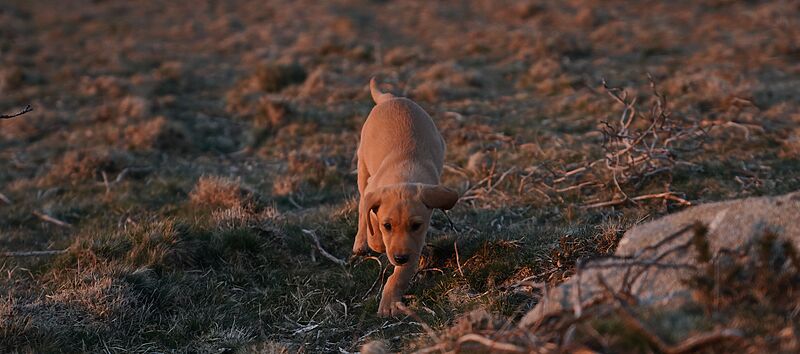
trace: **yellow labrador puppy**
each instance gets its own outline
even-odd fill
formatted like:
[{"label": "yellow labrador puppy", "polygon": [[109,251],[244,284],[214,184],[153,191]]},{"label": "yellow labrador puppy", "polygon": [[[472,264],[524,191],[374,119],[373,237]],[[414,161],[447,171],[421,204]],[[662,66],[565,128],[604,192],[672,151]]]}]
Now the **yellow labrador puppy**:
[{"label": "yellow labrador puppy", "polygon": [[440,178],[443,168],[445,149],[444,141],[431,118],[420,106],[409,99],[378,91],[374,77],[370,82],[371,95],[376,104],[363,125],[357,156],[358,162],[358,188],[360,193],[358,229],[353,248],[353,254],[358,255],[368,252],[368,248],[380,253],[386,253],[389,260],[395,267],[384,288],[378,311],[379,316],[400,315],[398,304],[417,270],[420,255],[423,248],[433,209],[438,208],[447,210],[454,206],[460,196],[454,191],[440,185]]}]

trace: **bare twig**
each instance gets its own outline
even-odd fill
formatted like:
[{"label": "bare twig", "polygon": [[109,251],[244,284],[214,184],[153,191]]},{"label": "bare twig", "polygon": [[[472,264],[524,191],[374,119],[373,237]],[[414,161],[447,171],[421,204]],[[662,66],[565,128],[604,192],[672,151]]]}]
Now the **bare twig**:
[{"label": "bare twig", "polygon": [[676,196],[674,192],[662,192],[664,193],[651,194],[638,196],[636,197],[630,198],[630,200],[637,201],[649,199],[654,199],[661,198],[677,202],[682,205],[687,206],[692,206],[691,202],[684,199]]},{"label": "bare twig", "polygon": [[302,229],[303,233],[310,236],[314,242],[315,246],[320,253],[325,257],[340,266],[345,267],[347,263],[346,261],[338,258],[334,256],[325,250],[321,245],[319,239],[314,231],[306,229]]},{"label": "bare twig", "polygon": [[124,168],[117,176],[114,181],[115,184],[120,183],[127,175],[130,171],[130,169],[128,168]]},{"label": "bare twig", "polygon": [[456,258],[458,270],[461,277],[464,277],[464,273],[463,272],[459,254],[457,242],[458,240],[456,237],[453,244]]},{"label": "bare twig", "polygon": [[459,273],[461,277],[465,277],[463,272],[462,267],[460,260],[459,252],[457,243],[459,235],[459,233],[446,211],[442,210],[443,213],[447,219],[451,228],[455,233],[455,237],[453,245],[456,258],[457,265]]},{"label": "bare twig", "polygon": [[764,133],[765,129],[760,125],[748,123],[743,123],[732,121],[715,120],[713,121],[702,121],[707,125],[709,125],[711,129],[718,127],[722,128],[731,127],[739,129],[744,133],[745,140],[750,140],[750,134],[751,129]]},{"label": "bare twig", "polygon": [[534,287],[535,288],[540,286],[545,283],[539,282],[534,282],[535,279],[540,279],[552,272],[550,271],[541,273],[526,277],[508,286],[509,289],[512,289],[524,286]]},{"label": "bare twig", "polygon": [[586,171],[598,164],[605,161],[605,159],[599,159],[592,162],[585,166],[574,169],[566,172],[560,177],[553,180],[553,183],[560,183],[564,181],[569,177]]},{"label": "bare twig", "polygon": [[490,185],[489,190],[490,191],[494,190],[507,176],[507,175],[516,170],[516,166],[513,166],[507,170],[502,174],[501,175],[495,183]]},{"label": "bare twig", "polygon": [[676,196],[674,192],[663,192],[665,193],[650,194],[638,196],[630,198],[617,199],[604,202],[594,203],[582,206],[583,208],[588,209],[611,206],[622,204],[628,201],[638,201],[650,199],[661,199],[672,200],[682,205],[687,206],[693,205],[690,202],[682,198]]},{"label": "bare twig", "polygon": [[557,189],[556,188],[555,192],[560,193],[567,192],[569,191],[578,189],[579,190],[587,186],[594,186],[601,185],[595,181],[588,181],[582,183],[563,188]]},{"label": "bare twig", "polygon": [[11,199],[2,193],[0,193],[0,201],[1,201],[6,204],[11,205],[12,205],[12,203]]},{"label": "bare twig", "polygon": [[107,174],[105,171],[101,171],[101,174],[103,179],[103,183],[105,187],[106,193],[106,195],[110,194],[111,190]]},{"label": "bare twig", "polygon": [[35,210],[31,213],[43,221],[51,223],[61,227],[70,228],[72,225],[66,222],[57,219],[53,217]]},{"label": "bare twig", "polygon": [[675,354],[679,354],[697,352],[700,347],[725,340],[729,340],[742,341],[743,334],[739,331],[734,329],[719,329],[714,331],[706,333],[702,333],[686,339],[674,347],[668,348],[667,353]]},{"label": "bare twig", "polygon": [[289,196],[288,199],[289,202],[298,209],[303,209],[303,207],[295,201],[293,197],[291,196]]},{"label": "bare twig", "polygon": [[514,344],[496,341],[474,333],[470,333],[459,338],[457,342],[459,349],[462,344],[466,342],[476,342],[488,348],[492,352],[502,352],[525,353],[529,352],[525,348],[518,346]]},{"label": "bare twig", "polygon": [[45,256],[56,255],[66,253],[69,249],[65,249],[61,250],[36,251],[5,252],[0,253],[0,257],[28,257]]},{"label": "bare twig", "polygon": [[687,250],[692,244],[691,238],[690,240],[671,248],[652,259],[642,263],[643,267],[640,269],[631,277],[632,266],[628,268],[623,279],[623,289],[628,292],[632,286],[650,267],[676,269],[686,269],[696,271],[697,267],[691,264],[675,263],[663,263],[662,260],[675,253]]},{"label": "bare twig", "polygon": [[[379,267],[378,277],[376,279],[368,290],[364,295],[363,298],[366,299],[373,290],[377,284],[382,283],[384,276],[385,272],[385,268],[384,268],[382,263],[378,257],[372,256],[367,256],[362,259],[362,263],[364,258],[365,259],[369,259],[373,260],[378,263]],[[361,263],[360,261],[359,264]]]},{"label": "bare twig", "polygon": [[30,105],[26,105],[22,110],[16,113],[10,114],[6,114],[0,115],[0,119],[8,119],[23,115],[29,112],[33,111],[33,109]]},{"label": "bare twig", "polygon": [[634,255],[634,257],[638,257],[642,255],[647,252],[656,250],[662,246],[676,239],[685,234],[695,226],[694,224],[689,224],[674,232],[668,236],[659,241],[654,244],[647,246],[643,248]]}]

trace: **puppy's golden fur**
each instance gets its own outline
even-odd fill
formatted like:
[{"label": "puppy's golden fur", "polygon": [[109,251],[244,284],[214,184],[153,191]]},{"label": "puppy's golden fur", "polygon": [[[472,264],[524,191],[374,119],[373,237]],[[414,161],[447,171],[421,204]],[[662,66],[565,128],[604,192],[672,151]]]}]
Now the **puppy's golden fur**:
[{"label": "puppy's golden fur", "polygon": [[458,200],[458,193],[440,185],[445,152],[445,143],[429,115],[419,106],[411,100],[378,91],[374,78],[370,82],[371,95],[376,104],[363,126],[357,156],[358,161],[359,221],[353,249],[355,255],[365,254],[369,249],[386,255],[395,268],[383,290],[378,312],[380,316],[398,315],[400,310],[397,305],[416,271],[430,221],[433,209],[451,209]]}]

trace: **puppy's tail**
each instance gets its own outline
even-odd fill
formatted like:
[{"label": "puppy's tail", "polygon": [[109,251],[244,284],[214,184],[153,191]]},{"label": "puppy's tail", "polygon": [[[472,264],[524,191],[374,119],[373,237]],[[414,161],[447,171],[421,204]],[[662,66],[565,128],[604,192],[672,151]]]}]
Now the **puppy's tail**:
[{"label": "puppy's tail", "polygon": [[370,89],[371,95],[376,104],[380,104],[396,97],[393,94],[389,93],[384,93],[379,90],[376,82],[375,77],[372,77],[370,81]]}]

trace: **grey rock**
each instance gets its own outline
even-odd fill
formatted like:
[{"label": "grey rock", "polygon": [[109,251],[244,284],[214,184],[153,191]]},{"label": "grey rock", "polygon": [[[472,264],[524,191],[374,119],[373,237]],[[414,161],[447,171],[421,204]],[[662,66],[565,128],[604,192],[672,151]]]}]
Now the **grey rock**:
[{"label": "grey rock", "polygon": [[[618,291],[624,287],[644,305],[667,306],[679,306],[690,298],[691,294],[682,281],[690,275],[689,266],[695,265],[697,255],[692,247],[679,247],[687,244],[693,235],[692,226],[699,221],[708,227],[707,236],[711,252],[715,253],[722,249],[736,249],[769,231],[776,233],[780,238],[790,240],[800,249],[800,191],[781,196],[749,198],[701,205],[634,227],[625,233],[615,253],[616,257],[589,261],[570,279],[555,289],[548,291],[540,303],[521,320],[520,327],[529,327],[548,314],[567,309],[580,312],[583,304],[603,294],[607,285],[612,291]],[[655,262],[662,266],[644,266]]]}]

